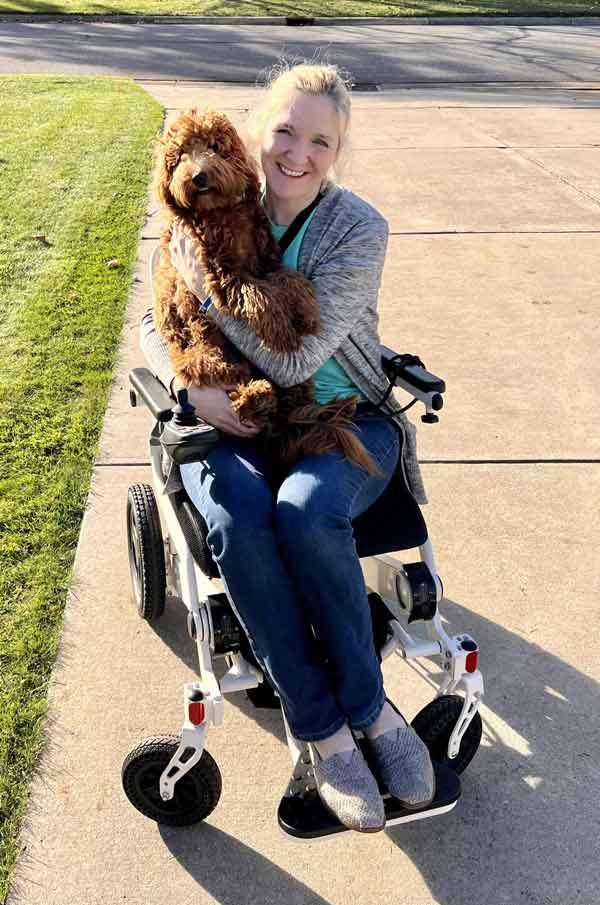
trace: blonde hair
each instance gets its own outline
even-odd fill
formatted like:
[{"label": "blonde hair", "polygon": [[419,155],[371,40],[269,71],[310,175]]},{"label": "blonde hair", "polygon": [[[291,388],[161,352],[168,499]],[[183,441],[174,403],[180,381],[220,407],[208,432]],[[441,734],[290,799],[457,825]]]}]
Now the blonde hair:
[{"label": "blonde hair", "polygon": [[349,76],[341,71],[337,65],[305,62],[293,65],[286,62],[280,62],[271,72],[262,98],[249,116],[246,127],[247,142],[250,149],[258,157],[267,124],[271,117],[287,102],[294,91],[298,91],[306,95],[328,97],[332,103],[338,118],[339,144],[333,171],[333,179],[337,179],[347,161],[350,149],[349,133],[351,100],[350,93],[352,82]]}]

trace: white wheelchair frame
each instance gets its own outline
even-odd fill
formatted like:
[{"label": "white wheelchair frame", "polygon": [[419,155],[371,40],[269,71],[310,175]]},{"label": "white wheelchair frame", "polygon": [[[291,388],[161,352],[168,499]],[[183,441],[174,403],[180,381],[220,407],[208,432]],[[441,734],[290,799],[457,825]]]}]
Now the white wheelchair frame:
[{"label": "white wheelchair frame", "polygon": [[[183,691],[184,716],[180,745],[160,777],[160,796],[165,802],[173,798],[175,785],[200,759],[204,750],[209,727],[222,725],[224,721],[224,696],[231,693],[257,688],[263,680],[263,672],[240,653],[224,653],[229,670],[218,680],[212,664],[215,653],[215,634],[211,612],[211,597],[224,591],[221,581],[207,577],[193,557],[178,519],[171,494],[165,492],[161,445],[151,438],[150,448],[153,482],[162,524],[168,595],[181,599],[188,612],[188,632],[196,644],[199,663],[199,679],[185,684]],[[380,652],[382,661],[395,654],[405,660],[415,660],[422,657],[439,661],[445,674],[435,696],[464,692],[462,710],[448,741],[447,759],[456,758],[463,738],[481,703],[483,695],[483,678],[478,668],[472,669],[472,659],[468,665],[469,647],[476,647],[468,634],[450,635],[444,630],[438,607],[443,597],[442,582],[438,575],[431,540],[427,540],[419,549],[421,560],[429,569],[436,585],[436,611],[432,618],[424,621],[426,639],[418,638],[409,631],[406,610],[398,593],[398,580],[404,575],[404,563],[395,555],[383,554],[360,559],[367,591],[378,593],[390,613],[388,638]],[[295,739],[289,728],[282,708],[288,747],[295,771],[306,754],[306,743]],[[428,414],[433,412],[433,394],[421,391],[399,379],[395,383],[423,403]],[[425,810],[402,816],[387,823],[403,822],[429,816]],[[150,282],[158,259],[156,248],[150,262]],[[298,782],[306,783],[306,770],[297,774]],[[454,802],[435,813],[447,811],[454,807]]]}]

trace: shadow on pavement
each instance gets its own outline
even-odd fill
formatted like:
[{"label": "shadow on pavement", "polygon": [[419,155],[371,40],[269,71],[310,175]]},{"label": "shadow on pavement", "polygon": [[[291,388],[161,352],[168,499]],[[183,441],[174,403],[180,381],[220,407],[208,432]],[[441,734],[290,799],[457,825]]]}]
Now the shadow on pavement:
[{"label": "shadow on pavement", "polygon": [[183,831],[162,827],[160,833],[164,843],[178,861],[208,894],[222,905],[241,905],[245,903],[279,902],[283,905],[329,905],[328,901],[268,859],[235,838],[208,824],[201,824],[193,828]]},{"label": "shadow on pavement", "polygon": [[594,849],[600,823],[590,792],[600,780],[598,761],[600,734],[597,723],[599,684],[534,643],[447,599],[442,608],[454,631],[467,630],[481,646],[480,664],[486,685],[483,745],[462,777],[463,795],[453,812],[437,820],[418,822],[389,829],[389,836],[419,868],[439,905],[462,905],[469,900],[469,889],[476,890],[475,900],[501,905],[521,902],[529,905],[590,904],[597,894]]},{"label": "shadow on pavement", "polygon": [[[597,884],[595,848],[600,826],[597,810],[590,792],[599,782],[598,684],[538,645],[448,599],[442,604],[442,615],[451,622],[451,631],[468,631],[481,646],[480,664],[486,686],[483,745],[462,778],[463,796],[451,814],[390,829],[387,836],[416,864],[436,901],[443,905],[463,905],[468,898],[467,887],[476,889],[475,900],[497,904],[521,902],[530,905],[590,905]],[[231,874],[222,880],[223,890],[216,889],[221,868],[210,869],[204,834],[208,832],[214,865],[231,863],[230,848],[239,845],[208,826],[162,834],[171,851],[210,893],[227,905],[255,901],[246,884],[231,892]],[[156,628],[159,635],[190,669],[197,669],[194,647],[186,633],[183,607],[175,601]],[[286,740],[279,711],[256,710],[242,692],[227,699],[281,741]],[[253,869],[264,872],[260,885],[282,880],[271,863],[247,850],[241,860],[258,859]],[[318,896],[306,899],[307,891],[293,888],[280,901],[322,902]]]}]

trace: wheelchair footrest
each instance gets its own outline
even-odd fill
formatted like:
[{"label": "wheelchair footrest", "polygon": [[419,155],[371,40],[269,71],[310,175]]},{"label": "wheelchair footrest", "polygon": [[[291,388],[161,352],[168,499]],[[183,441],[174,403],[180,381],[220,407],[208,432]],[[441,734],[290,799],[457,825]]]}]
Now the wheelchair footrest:
[{"label": "wheelchair footrest", "polygon": [[[299,840],[311,840],[348,831],[323,804],[316,789],[308,749],[304,749],[293,772],[292,777],[278,808],[278,822],[281,829],[287,834]],[[383,795],[386,814],[386,827],[442,814],[452,809],[460,797],[461,791],[459,776],[450,768],[434,762],[436,782],[436,794],[433,802],[420,810],[414,810],[403,807],[398,801],[383,790]],[[380,790],[382,785],[379,780]]]}]

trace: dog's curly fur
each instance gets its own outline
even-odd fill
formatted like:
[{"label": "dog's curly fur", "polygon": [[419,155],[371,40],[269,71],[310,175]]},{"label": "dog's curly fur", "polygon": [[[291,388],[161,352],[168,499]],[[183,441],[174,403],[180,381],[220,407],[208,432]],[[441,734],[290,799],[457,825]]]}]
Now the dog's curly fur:
[{"label": "dog's curly fur", "polygon": [[319,333],[319,311],[311,283],[299,273],[281,265],[279,249],[273,237],[260,202],[260,186],[256,166],[227,116],[213,110],[195,108],[178,116],[162,141],[155,189],[168,221],[162,233],[160,262],[155,280],[155,322],[167,342],[177,377],[197,386],[236,385],[229,395],[240,420],[258,425],[267,457],[276,471],[290,465],[303,455],[341,450],[350,460],[374,474],[378,469],[351,427],[357,396],[320,405],[316,404],[312,379],[291,388],[279,388],[257,371],[199,308],[198,300],[188,289],[170,261],[169,245],[174,221],[199,241],[200,259],[205,275],[204,290],[215,306],[232,317],[246,320],[268,349],[291,352],[299,348],[303,336]]}]

